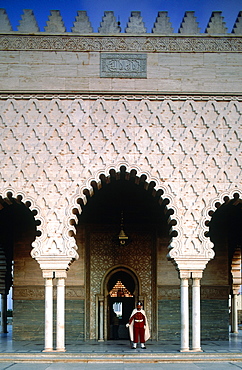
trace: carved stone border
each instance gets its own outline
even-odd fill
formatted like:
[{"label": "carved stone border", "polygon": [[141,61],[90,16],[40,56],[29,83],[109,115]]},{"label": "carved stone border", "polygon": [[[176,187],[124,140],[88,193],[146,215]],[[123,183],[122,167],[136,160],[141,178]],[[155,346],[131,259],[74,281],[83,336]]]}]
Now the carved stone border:
[{"label": "carved stone border", "polygon": [[205,235],[206,231],[207,233],[209,229],[209,227],[206,222],[207,221],[211,219],[211,217],[209,214],[210,210],[211,211],[215,212],[217,210],[216,203],[224,204],[224,198],[227,197],[230,199],[233,199],[234,194],[237,193],[239,194],[239,198],[242,199],[242,190],[239,188],[234,187],[236,188],[233,188],[218,194],[216,197],[209,201],[209,203],[205,208],[203,211],[202,216],[200,223],[200,239],[205,243],[211,244],[209,243],[211,243]]},{"label": "carved stone border", "polygon": [[166,100],[177,101],[179,100],[184,101],[188,100],[201,101],[242,101],[242,93],[238,92],[232,94],[220,93],[196,93],[186,92],[177,94],[175,93],[163,92],[162,94],[158,94],[153,92],[145,92],[135,93],[127,91],[120,93],[122,92],[111,91],[113,92],[81,91],[64,91],[66,92],[54,91],[45,92],[37,91],[10,91],[8,92],[0,90],[0,99],[3,100],[13,99],[20,100],[39,99],[50,100],[54,99],[67,100],[65,99],[73,100],[77,99],[90,100],[106,99],[111,100],[152,100],[159,101]]},{"label": "carved stone border", "polygon": [[[15,286],[13,292],[13,299],[24,300],[43,300],[45,296],[45,290],[44,286],[34,285],[28,285],[24,286]],[[76,300],[85,299],[85,287],[83,286],[71,286],[67,285],[65,291],[65,296],[67,300]],[[54,287],[53,291],[53,295],[56,300],[56,287]]]},{"label": "carved stone border", "polygon": [[242,52],[242,38],[234,35],[227,36],[213,36],[209,35],[193,36],[177,36],[137,35],[124,36],[122,35],[108,36],[92,35],[78,36],[69,34],[65,35],[44,35],[40,33],[32,35],[14,34],[6,34],[0,34],[0,50],[31,50],[54,51],[62,51],[89,52],[93,51],[120,52],[145,52],[147,53],[162,52]]}]

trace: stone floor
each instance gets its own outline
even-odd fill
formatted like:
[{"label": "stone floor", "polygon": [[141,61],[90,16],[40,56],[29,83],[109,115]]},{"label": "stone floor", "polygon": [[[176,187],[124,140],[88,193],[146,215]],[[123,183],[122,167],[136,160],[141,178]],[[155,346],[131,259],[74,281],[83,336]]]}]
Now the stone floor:
[{"label": "stone floor", "polygon": [[160,363],[142,364],[138,363],[134,364],[130,363],[123,364],[119,363],[112,364],[102,363],[84,363],[80,364],[66,363],[43,363],[39,364],[33,363],[0,363],[0,370],[81,370],[146,370],[210,370],[242,370],[242,363],[236,362],[210,363],[199,363],[195,362],[193,363]]},{"label": "stone floor", "polygon": [[190,352],[184,353],[180,353],[180,342],[164,342],[148,341],[145,350],[138,348],[132,351],[129,341],[123,340],[100,342],[95,341],[68,343],[66,345],[66,352],[43,352],[44,344],[42,341],[25,341],[17,342],[11,340],[11,326],[8,333],[0,335],[0,370],[11,368],[11,370],[24,369],[56,369],[60,370],[65,369],[112,369],[116,370],[135,369],[167,369],[170,364],[169,369],[220,369],[242,369],[242,330],[239,330],[239,334],[230,334],[230,341],[208,341],[202,342],[202,348],[203,352],[197,353]]}]

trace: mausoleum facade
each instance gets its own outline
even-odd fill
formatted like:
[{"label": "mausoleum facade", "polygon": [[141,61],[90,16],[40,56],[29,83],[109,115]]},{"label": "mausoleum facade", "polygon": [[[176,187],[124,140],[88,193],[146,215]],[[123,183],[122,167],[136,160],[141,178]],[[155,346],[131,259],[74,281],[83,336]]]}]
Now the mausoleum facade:
[{"label": "mausoleum facade", "polygon": [[[0,160],[0,233],[1,291],[3,303],[11,285],[13,289],[13,340],[43,339],[43,349],[64,351],[66,340],[113,340],[112,325],[113,307],[121,307],[119,331],[120,338],[128,339],[125,327],[130,312],[138,300],[142,300],[150,325],[152,340],[181,340],[180,351],[201,351],[201,339],[228,340],[231,316],[233,332],[237,330],[236,302],[240,287],[242,198],[241,176],[242,166],[241,142],[242,132],[242,16],[240,12],[231,33],[227,30],[221,12],[213,12],[206,29],[201,32],[193,12],[186,12],[178,34],[174,32],[166,12],[159,13],[149,34],[139,12],[132,12],[124,33],[112,12],[105,12],[98,33],[94,33],[86,12],[78,12],[71,32],[67,32],[59,11],[52,11],[44,31],[40,31],[32,11],[25,9],[17,31],[13,31],[6,12],[0,9]],[[232,315],[229,314],[229,296],[232,296]]]}]

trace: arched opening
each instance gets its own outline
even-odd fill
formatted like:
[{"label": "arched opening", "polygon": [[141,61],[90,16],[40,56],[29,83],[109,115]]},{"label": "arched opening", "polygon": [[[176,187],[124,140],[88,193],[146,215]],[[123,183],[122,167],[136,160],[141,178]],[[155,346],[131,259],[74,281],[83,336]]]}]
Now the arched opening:
[{"label": "arched opening", "polygon": [[[213,275],[213,307],[207,308],[202,311],[204,316],[204,325],[203,338],[207,339],[204,333],[208,332],[209,339],[229,339],[229,327],[233,320],[233,310],[231,303],[236,296],[240,293],[241,288],[241,259],[242,237],[242,202],[238,193],[234,193],[232,198],[225,196],[222,202],[215,202],[215,211],[211,210],[209,212],[210,219],[206,223],[210,230],[205,234],[214,243],[215,259],[210,262],[204,274],[204,281],[206,289],[206,281],[211,283],[211,278]],[[213,320],[210,319],[214,316]]]},{"label": "arched opening", "polygon": [[128,332],[126,327],[126,323],[128,322],[130,315],[134,307],[139,294],[139,285],[136,277],[129,269],[125,269],[121,267],[114,270],[106,277],[105,282],[104,290],[105,300],[107,300],[107,311],[106,309],[107,319],[104,321],[107,322],[107,339],[128,339]]},{"label": "arched opening", "polygon": [[[155,190],[156,185],[154,181],[148,183],[145,175],[137,176],[135,170],[128,172],[123,165],[118,172],[110,170],[110,176],[100,175],[100,182],[91,181],[92,189],[84,189],[85,201],[79,197],[78,202],[81,208],[80,214],[74,210],[78,220],[76,227],[76,239],[79,250],[85,257],[85,303],[86,320],[84,330],[86,339],[108,339],[113,337],[111,331],[111,306],[112,298],[107,296],[119,279],[132,296],[130,300],[133,309],[135,299],[142,299],[145,305],[146,312],[150,325],[152,338],[156,339],[165,332],[160,327],[167,324],[163,318],[170,310],[169,298],[159,309],[158,306],[157,285],[168,284],[165,278],[166,272],[172,276],[169,287],[165,288],[167,292],[171,285],[179,290],[179,284],[176,272],[172,264],[166,258],[171,238],[176,235],[172,228],[176,225],[176,221],[171,219],[174,210],[168,208],[169,200],[162,197],[164,193],[162,189]],[[109,280],[105,280],[105,287],[101,284],[108,271],[115,271]],[[131,308],[130,304],[124,314],[129,315]],[[158,325],[158,313],[162,319]],[[165,297],[159,293],[160,301]],[[123,337],[127,337],[127,332],[120,335]],[[127,317],[121,319],[123,325]],[[175,299],[177,304],[177,294],[174,292]],[[163,272],[157,277],[158,270]],[[127,271],[133,271],[134,277]],[[125,237],[121,242],[120,235]],[[125,306],[128,300],[124,297]],[[156,257],[159,252],[159,261]],[[104,310],[103,316],[99,314]]]},{"label": "arched opening", "polygon": [[[6,198],[0,197],[0,263],[1,267],[0,292],[2,296],[2,313],[5,309],[3,306],[3,301],[9,293],[10,289],[14,286],[13,291],[13,302],[12,306],[13,314],[13,321],[7,318],[7,323],[12,323],[12,327],[6,328],[2,319],[2,331],[5,332],[8,330],[13,333],[13,339],[20,340],[28,339],[31,335],[36,336],[36,330],[43,337],[44,326],[40,327],[40,323],[44,316],[39,317],[33,307],[38,308],[34,303],[34,299],[30,304],[28,290],[34,285],[33,272],[35,277],[37,276],[36,263],[30,255],[32,248],[31,244],[39,233],[36,229],[40,222],[35,220],[36,210],[30,210],[31,203],[28,201],[24,204],[20,195],[15,198],[9,191]],[[30,311],[32,305],[31,320],[33,323],[32,327],[27,329],[26,324],[27,317]]]}]

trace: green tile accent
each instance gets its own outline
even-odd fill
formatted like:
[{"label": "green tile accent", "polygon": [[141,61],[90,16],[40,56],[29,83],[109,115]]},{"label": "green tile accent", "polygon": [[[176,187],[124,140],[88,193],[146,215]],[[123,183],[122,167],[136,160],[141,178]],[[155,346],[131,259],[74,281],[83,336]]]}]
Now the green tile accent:
[{"label": "green tile accent", "polygon": [[[44,343],[44,300],[14,300],[13,323],[13,340],[40,340]],[[65,300],[65,317],[66,341],[84,340],[85,336],[85,323],[84,306],[85,308],[84,300]],[[56,322],[55,318],[53,324],[54,340],[55,342],[56,330]],[[56,315],[56,300],[54,303],[54,318]]]},{"label": "green tile accent", "polygon": [[201,301],[201,336],[202,340],[229,340],[229,316],[228,299],[208,299]]},{"label": "green tile accent", "polygon": [[13,340],[40,340],[44,343],[44,300],[14,300],[13,321]]},{"label": "green tile accent", "polygon": [[65,324],[66,332],[66,341],[71,340],[71,341],[76,340],[84,340],[85,338],[85,301],[83,300],[66,300],[66,308],[65,312],[66,318],[66,326]]},{"label": "green tile accent", "polygon": [[180,340],[180,301],[176,299],[177,300],[173,300],[169,299],[170,300],[159,300],[158,303],[158,340]]}]

